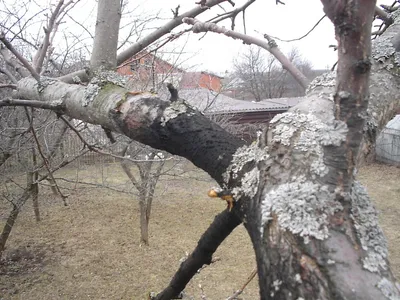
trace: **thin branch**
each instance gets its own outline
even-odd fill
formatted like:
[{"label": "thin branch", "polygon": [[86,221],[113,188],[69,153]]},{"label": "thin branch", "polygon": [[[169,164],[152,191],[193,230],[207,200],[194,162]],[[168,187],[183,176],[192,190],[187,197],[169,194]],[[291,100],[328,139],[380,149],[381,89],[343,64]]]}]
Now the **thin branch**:
[{"label": "thin branch", "polygon": [[[17,89],[17,85],[15,84],[0,84],[0,89],[2,88],[6,88]],[[1,103],[1,99],[0,102]],[[0,105],[1,107],[1,104]]]},{"label": "thin branch", "polygon": [[391,25],[394,23],[394,20],[390,14],[386,12],[382,9],[381,8],[376,6],[375,9],[375,15],[377,18],[382,20],[384,22],[379,26],[379,30],[376,31],[371,33],[371,35],[374,35],[376,39],[376,37],[383,34],[387,29]]},{"label": "thin branch", "polygon": [[257,273],[257,268],[255,268],[251,273],[247,279],[246,281],[241,288],[237,290],[234,294],[226,299],[227,300],[234,300],[238,299],[237,297],[241,294],[242,294],[244,290],[247,286],[250,283]]},{"label": "thin branch", "polygon": [[[326,16],[327,15],[323,15],[309,31],[305,34],[298,38],[290,39],[284,40],[286,39],[280,39],[280,38],[269,35],[271,37],[279,41],[286,42],[291,42],[300,40],[308,36],[321,22]],[[258,33],[260,32],[255,31]]]},{"label": "thin branch", "polygon": [[51,33],[54,29],[55,23],[56,25],[56,20],[60,13],[64,2],[63,0],[60,0],[50,18],[47,28],[43,28],[45,33],[44,39],[35,56],[34,61],[33,59],[35,71],[38,73],[40,73],[47,51],[47,50],[50,45],[50,37]]},{"label": "thin branch", "polygon": [[[241,6],[231,11],[220,14],[213,18],[207,21],[210,22],[215,23],[215,24],[227,19],[231,19],[231,29],[234,30],[235,26],[235,20],[238,14],[242,12],[243,12],[243,19],[245,19],[244,15],[246,10],[251,4],[255,2],[255,0],[249,0]],[[233,5],[231,2],[232,6],[235,6],[233,2]],[[244,21],[244,25],[245,27],[245,23]]]},{"label": "thin branch", "polygon": [[271,40],[267,43],[257,38],[237,32],[233,31],[209,22],[204,23],[195,19],[191,18],[184,18],[184,22],[188,24],[193,25],[192,30],[194,33],[207,32],[209,31],[217,33],[223,34],[234,39],[238,39],[242,40],[246,44],[254,44],[270,52],[282,65],[296,80],[301,87],[305,90],[308,85],[308,80],[301,72],[280,50],[277,46],[275,42]]},{"label": "thin branch", "polygon": [[0,72],[4,74],[9,78],[11,82],[15,84],[19,82],[18,81],[15,77],[7,68],[7,66],[6,66],[3,68],[0,67]]},{"label": "thin branch", "polygon": [[28,61],[18,52],[6,38],[4,33],[0,33],[0,40],[17,58],[24,66],[27,70],[28,69],[32,76],[38,81],[40,81],[40,76]]},{"label": "thin branch", "polygon": [[[62,114],[65,112],[65,105],[62,101],[46,102],[35,100],[27,100],[19,99],[5,98],[7,99],[0,100],[0,107],[9,106],[19,106],[28,107],[51,110],[56,112]],[[10,87],[16,89],[16,85],[9,84]]]},{"label": "thin branch", "polygon": [[[38,151],[41,157],[50,177],[52,181],[55,185],[55,187],[63,202],[64,206],[68,206],[67,202],[66,201],[67,196],[64,195],[61,191],[58,185],[55,180],[52,172],[51,171],[47,157],[45,156],[43,152],[34,127],[35,126],[31,126],[30,128],[33,137],[37,146]],[[26,113],[27,117],[30,122],[33,122],[33,116],[34,115],[30,116],[26,108]]]}]

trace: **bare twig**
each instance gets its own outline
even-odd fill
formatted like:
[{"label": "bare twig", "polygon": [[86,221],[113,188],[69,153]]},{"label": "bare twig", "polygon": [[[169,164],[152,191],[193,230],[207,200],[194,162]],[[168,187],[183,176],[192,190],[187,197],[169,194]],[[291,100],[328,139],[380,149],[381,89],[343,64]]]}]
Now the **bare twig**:
[{"label": "bare twig", "polygon": [[[0,107],[9,106],[17,106],[30,107],[42,109],[46,109],[54,111],[60,114],[64,114],[65,107],[64,103],[60,101],[60,102],[56,101],[52,103],[45,102],[36,100],[27,100],[19,99],[5,98],[7,99],[0,100]],[[9,84],[8,86],[12,88],[16,89],[16,85]]]},{"label": "bare twig", "polygon": [[393,6],[399,1],[395,1],[394,4],[390,5],[386,5],[382,4],[380,6],[387,12],[391,13],[397,10],[400,6],[395,6],[397,7]]},{"label": "bare twig", "polygon": [[28,61],[18,52],[6,38],[4,33],[1,33],[0,36],[0,41],[12,52],[23,65],[26,69],[28,69],[32,76],[38,81],[40,81],[40,76]]},{"label": "bare twig", "polygon": [[45,57],[48,49],[50,45],[51,40],[50,36],[53,31],[55,32],[61,19],[56,22],[57,19],[68,6],[74,2],[70,1],[64,5],[64,0],[60,0],[50,18],[47,27],[43,29],[45,33],[44,39],[37,52],[33,60],[34,64],[35,72],[40,73],[42,68]]},{"label": "bare twig", "polygon": [[[238,14],[242,12],[243,12],[243,19],[244,17],[245,11],[249,6],[255,2],[255,0],[249,0],[241,6],[231,11],[220,14],[213,18],[208,20],[208,22],[217,23],[218,23],[226,19],[231,19],[231,29],[234,30],[235,24],[235,20]],[[233,5],[231,2],[232,6],[235,6],[233,2]],[[244,25],[245,27],[245,22]]]},{"label": "bare twig", "polygon": [[[15,84],[0,84],[0,89],[3,88],[7,88],[16,89],[17,87],[17,85]],[[1,99],[0,102],[1,103]],[[1,104],[0,105],[1,107]]]},{"label": "bare twig", "polygon": [[[67,202],[66,201],[67,196],[63,194],[56,182],[54,178],[53,173],[51,171],[47,157],[45,156],[43,152],[34,127],[34,126],[31,125],[30,129],[33,137],[37,146],[38,151],[48,172],[48,174],[54,184],[57,191],[63,202],[64,206],[68,206]],[[33,122],[33,115],[30,116],[28,112],[27,108],[25,108],[27,117],[30,122]]]},{"label": "bare twig", "polygon": [[[298,38],[290,39],[284,40],[286,39],[280,39],[280,38],[269,35],[271,37],[279,41],[286,42],[291,42],[300,40],[308,36],[321,22],[326,16],[327,15],[323,15],[309,31],[305,34]],[[259,33],[258,31],[255,32]]]},{"label": "bare twig", "polygon": [[226,299],[227,300],[236,300],[239,295],[243,293],[244,290],[247,286],[250,283],[257,273],[257,268],[255,268],[251,273],[247,279],[246,281],[241,288],[237,290],[234,294]]},{"label": "bare twig", "polygon": [[173,14],[173,18],[177,18],[179,14],[179,10],[180,6],[179,4],[174,10],[172,8],[171,10]]}]

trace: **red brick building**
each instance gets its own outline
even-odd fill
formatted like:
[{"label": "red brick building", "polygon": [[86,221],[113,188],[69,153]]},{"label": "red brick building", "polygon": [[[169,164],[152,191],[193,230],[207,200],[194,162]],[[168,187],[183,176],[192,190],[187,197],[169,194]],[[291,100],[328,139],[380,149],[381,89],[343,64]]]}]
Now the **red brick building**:
[{"label": "red brick building", "polygon": [[181,89],[191,89],[204,88],[216,92],[220,92],[222,87],[222,81],[223,77],[210,73],[206,72],[185,72],[182,77],[179,87]]},{"label": "red brick building", "polygon": [[131,76],[131,82],[137,87],[139,82],[140,87],[149,89],[153,87],[157,90],[159,86],[165,82],[169,82],[180,89],[192,89],[203,88],[218,92],[221,90],[223,77],[207,72],[186,72],[170,63],[148,52],[141,52],[123,63],[117,68],[117,72],[123,75]]},{"label": "red brick building", "polygon": [[148,52],[141,52],[126,61],[117,67],[117,72],[123,75],[131,76],[131,81],[135,86],[139,85],[143,88],[153,88],[157,89],[157,87],[165,82],[170,82],[176,86],[179,86],[184,71],[170,63]]}]

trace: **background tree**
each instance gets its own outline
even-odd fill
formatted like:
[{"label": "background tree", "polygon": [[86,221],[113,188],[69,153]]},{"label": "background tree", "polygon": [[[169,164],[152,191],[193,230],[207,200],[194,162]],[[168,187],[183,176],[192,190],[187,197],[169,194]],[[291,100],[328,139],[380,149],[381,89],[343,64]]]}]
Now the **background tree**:
[{"label": "background tree", "polygon": [[[244,99],[259,101],[272,98],[291,97],[304,96],[304,91],[286,69],[282,67],[273,55],[264,51],[260,47],[250,46],[246,52],[242,53],[238,59],[234,60],[234,72],[231,76],[231,81],[235,82],[236,97]],[[301,57],[300,53],[296,48],[292,48],[287,56],[290,61],[306,76],[309,81],[315,78],[317,74],[313,71],[311,63],[307,60]]]}]

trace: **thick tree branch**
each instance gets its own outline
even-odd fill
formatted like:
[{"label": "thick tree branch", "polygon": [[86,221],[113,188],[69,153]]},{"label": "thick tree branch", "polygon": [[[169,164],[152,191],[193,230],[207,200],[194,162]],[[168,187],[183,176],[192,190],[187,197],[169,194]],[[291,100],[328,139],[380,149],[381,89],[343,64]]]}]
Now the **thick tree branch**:
[{"label": "thick tree branch", "polygon": [[[338,147],[333,148],[331,147],[325,149],[326,159],[327,166],[333,166],[340,173],[342,185],[337,187],[344,192],[348,192],[351,185],[359,148],[363,137],[362,132],[368,105],[369,95],[369,76],[372,63],[371,60],[371,27],[375,6],[371,9],[370,5],[374,5],[374,1],[364,1],[364,4],[359,4],[359,12],[355,12],[346,1],[342,1],[339,7],[332,8],[332,3],[328,3],[323,0],[324,8],[325,12],[335,25],[336,38],[338,41],[338,54],[339,58],[338,63],[336,84],[337,86],[334,98],[335,106],[335,120],[344,122],[348,129],[347,138],[347,142]],[[330,179],[335,186],[340,179],[336,176]],[[342,165],[338,165],[337,158],[342,156]]]},{"label": "thick tree branch", "polygon": [[47,28],[44,28],[45,35],[44,40],[42,44],[39,48],[37,52],[33,61],[34,68],[38,75],[41,71],[43,64],[48,48],[50,44],[50,37],[51,33],[54,29],[56,20],[59,15],[59,14],[64,2],[63,0],[60,0],[57,5],[49,20],[49,22]]},{"label": "thick tree branch", "polygon": [[[210,8],[219,4],[227,0],[207,0],[204,6],[200,5],[186,12],[181,14],[165,24],[142,39],[138,41],[132,45],[128,48],[117,55],[117,65],[121,64],[145,48],[159,39],[163,36],[170,33],[175,28],[182,24],[182,19],[186,17],[195,17],[200,14],[206,11]],[[81,70],[58,78],[60,80],[69,83],[74,83],[77,77],[83,82],[87,82],[89,79],[85,70]]]},{"label": "thick tree branch", "polygon": [[58,81],[49,81],[39,94],[36,82],[29,78],[19,81],[17,94],[25,99],[41,99],[46,102],[55,99],[63,99],[65,106],[65,114],[71,117],[102,126],[115,132],[123,133],[133,139],[156,148],[165,150],[175,155],[179,155],[190,159],[193,163],[207,172],[220,183],[224,182],[222,174],[229,164],[236,149],[245,144],[242,140],[229,134],[217,125],[211,122],[204,116],[181,100],[172,103],[160,100],[158,96],[148,93],[139,94],[131,93],[123,88],[111,83],[102,83],[95,79],[97,83],[93,83],[86,87],[66,84]]},{"label": "thick tree branch", "polygon": [[92,71],[94,71],[102,67],[105,69],[110,70],[116,68],[117,64],[117,59],[118,35],[121,16],[121,0],[100,0],[98,3],[98,8],[94,44],[90,64]]}]

